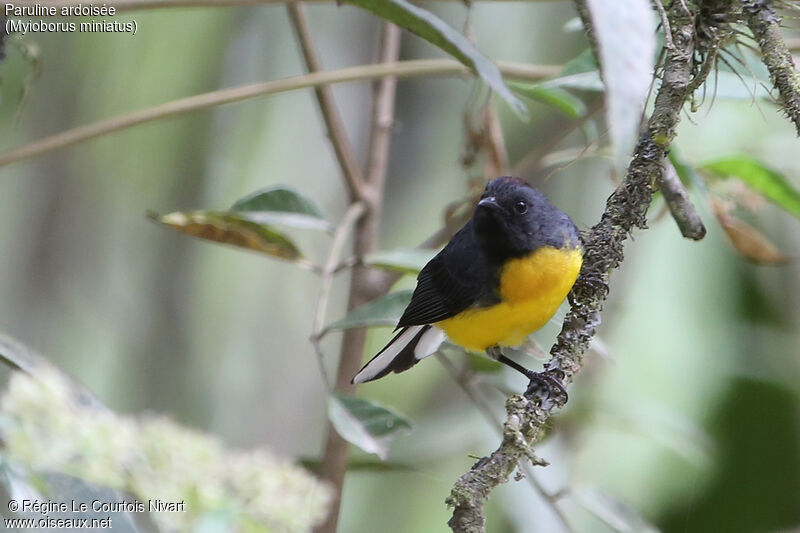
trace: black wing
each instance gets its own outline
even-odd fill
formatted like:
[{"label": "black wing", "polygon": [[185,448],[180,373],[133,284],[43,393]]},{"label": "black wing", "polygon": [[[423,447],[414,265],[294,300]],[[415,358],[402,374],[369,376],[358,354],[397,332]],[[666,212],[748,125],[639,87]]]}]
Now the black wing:
[{"label": "black wing", "polygon": [[416,325],[425,325],[449,318],[471,307],[487,306],[500,302],[497,295],[498,277],[498,269],[490,263],[475,239],[471,221],[451,239],[446,247],[423,268],[418,277],[418,282],[411,301],[398,323],[398,328]]}]

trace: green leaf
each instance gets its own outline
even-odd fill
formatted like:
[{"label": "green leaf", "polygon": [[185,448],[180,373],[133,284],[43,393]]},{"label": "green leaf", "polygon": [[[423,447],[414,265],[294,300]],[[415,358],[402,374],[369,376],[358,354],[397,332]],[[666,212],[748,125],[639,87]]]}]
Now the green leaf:
[{"label": "green leaf", "polygon": [[800,218],[800,193],[782,174],[747,156],[731,156],[704,163],[699,167],[723,178],[730,177],[738,178],[752,189],[793,215]]},{"label": "green leaf", "polygon": [[616,170],[620,176],[624,173],[639,135],[639,127],[653,77],[656,50],[655,23],[650,0],[586,0],[590,13],[606,90],[605,96],[607,121],[612,143]]},{"label": "green leaf", "polygon": [[598,70],[583,72],[566,75],[550,79],[539,84],[539,86],[549,88],[565,88],[577,90],[596,92],[605,92],[605,87]]},{"label": "green leaf", "polygon": [[[109,514],[94,513],[91,508],[91,502],[96,501],[113,503],[126,499],[119,491],[57,472],[43,471],[32,472],[17,463],[11,468],[5,456],[0,455],[0,496],[6,501],[26,497],[37,492],[56,496],[51,499],[60,502],[86,503],[87,511],[70,511],[66,514],[54,512],[52,518],[105,519]],[[0,334],[0,360],[11,368],[39,379],[52,373],[59,376],[76,405],[94,409],[99,412],[106,411],[105,406],[87,389],[75,379],[64,373],[47,359],[13,338]],[[113,513],[114,530],[123,533],[136,533],[140,531],[131,512]],[[41,516],[31,512],[0,513],[5,517],[41,518]],[[2,414],[4,431],[8,431],[8,411]],[[33,432],[38,435],[38,431],[28,429]]]},{"label": "green leaf", "polygon": [[387,294],[350,312],[343,318],[327,326],[323,332],[324,334],[331,330],[361,327],[386,326],[395,326],[411,299],[413,290],[404,290]]},{"label": "green leaf", "polygon": [[[348,461],[347,471],[370,472],[416,472],[417,470],[409,465],[403,463],[380,461],[368,458],[353,458]],[[317,474],[320,470],[322,463],[318,458],[302,458],[298,461],[303,467]]]},{"label": "green leaf", "polygon": [[101,402],[87,389],[80,383],[54,365],[46,358],[20,342],[4,334],[0,334],[0,361],[12,368],[35,377],[44,371],[57,373],[70,386],[70,392],[79,404],[101,408],[105,408]]},{"label": "green leaf", "polygon": [[252,250],[287,260],[298,260],[302,258],[300,252],[289,238],[277,230],[266,225],[257,223],[234,213],[199,211],[190,212],[175,212],[161,216],[154,213],[147,214],[151,219],[174,230],[199,238]]},{"label": "green leaf", "polygon": [[392,411],[367,400],[334,392],[329,398],[328,407],[329,418],[336,430],[344,439],[365,451],[376,455],[382,459],[386,459],[391,442],[399,431],[410,429],[411,425],[406,419]]},{"label": "green leaf", "polygon": [[262,224],[282,224],[294,227],[332,231],[332,227],[324,218],[319,208],[309,199],[297,192],[289,188],[281,186],[257,191],[239,200],[232,206],[231,211],[242,215],[249,220]]},{"label": "green leaf", "polygon": [[[598,72],[599,67],[591,47],[587,47],[578,55],[565,63],[559,75],[561,77],[569,76],[570,75],[589,72]],[[583,31],[583,26],[579,18],[576,18],[580,26],[580,31]]]},{"label": "green leaf", "polygon": [[278,186],[273,188],[257,191],[239,200],[232,206],[231,211],[272,211],[303,214],[317,218],[322,219],[324,218],[318,207],[309,199],[289,188]]},{"label": "green leaf", "polygon": [[538,84],[539,87],[548,88],[557,88],[570,89],[591,92],[605,92],[605,86],[600,75],[596,60],[590,48],[586,48],[577,56],[565,64],[558,77],[552,78]]},{"label": "green leaf", "polygon": [[437,251],[428,249],[413,249],[399,248],[392,250],[375,252],[365,256],[364,261],[367,264],[379,268],[393,270],[407,274],[416,274],[436,255]]},{"label": "green leaf", "polygon": [[14,370],[20,370],[29,374],[34,374],[37,367],[42,364],[43,358],[21,343],[10,337],[0,334],[0,360]]},{"label": "green leaf", "polygon": [[362,8],[419,36],[440,48],[476,72],[500,97],[504,99],[518,116],[523,119],[528,119],[527,107],[515,97],[505,84],[497,67],[485,56],[464,36],[434,14],[405,0],[342,0],[342,3],[349,4]]},{"label": "green leaf", "polygon": [[583,32],[584,28],[583,24],[580,18],[576,16],[566,21],[561,30],[566,33],[579,32]]},{"label": "green leaf", "polygon": [[578,118],[584,116],[586,112],[586,106],[581,100],[563,89],[556,87],[545,87],[539,84],[528,84],[516,82],[509,82],[508,84],[511,89],[523,96],[555,108],[570,118]]}]

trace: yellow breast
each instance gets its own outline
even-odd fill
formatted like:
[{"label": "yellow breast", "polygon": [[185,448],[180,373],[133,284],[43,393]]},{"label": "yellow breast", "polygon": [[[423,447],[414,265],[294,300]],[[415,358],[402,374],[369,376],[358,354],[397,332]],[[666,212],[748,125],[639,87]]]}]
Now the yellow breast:
[{"label": "yellow breast", "polygon": [[493,345],[512,346],[523,343],[528,335],[541,327],[553,316],[576,280],[582,264],[582,252],[578,249],[558,249],[551,247],[542,247],[525,257],[508,261],[501,272],[499,290],[501,302],[488,308],[467,310],[449,319],[436,323],[447,335],[451,341],[468,349],[482,351]]}]

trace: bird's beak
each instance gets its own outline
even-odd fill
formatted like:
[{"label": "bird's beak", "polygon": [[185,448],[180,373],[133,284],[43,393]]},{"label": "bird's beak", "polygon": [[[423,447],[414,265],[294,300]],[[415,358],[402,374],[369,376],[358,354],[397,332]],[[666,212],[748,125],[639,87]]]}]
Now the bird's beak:
[{"label": "bird's beak", "polygon": [[498,211],[502,210],[501,206],[497,201],[495,197],[487,197],[480,200],[476,206],[486,208],[488,209]]}]

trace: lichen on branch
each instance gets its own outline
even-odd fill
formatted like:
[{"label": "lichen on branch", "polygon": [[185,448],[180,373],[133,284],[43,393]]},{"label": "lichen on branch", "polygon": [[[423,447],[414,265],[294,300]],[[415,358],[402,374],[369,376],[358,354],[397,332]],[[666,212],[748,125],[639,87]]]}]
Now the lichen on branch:
[{"label": "lichen on branch", "polygon": [[[673,46],[666,53],[662,83],[656,97],[653,112],[648,121],[646,132],[641,136],[623,181],[609,198],[601,220],[586,234],[583,269],[570,295],[571,306],[555,344],[550,351],[551,357],[545,364],[545,370],[566,382],[570,382],[581,368],[583,356],[600,322],[600,313],[608,292],[609,274],[623,261],[623,246],[632,229],[646,229],[646,213],[651,202],[655,183],[663,170],[663,162],[678,123],[683,106],[697,80],[694,76],[706,76],[706,71],[695,72],[694,58],[696,38],[694,17],[680,1],[674,1],[667,10]],[[461,533],[481,533],[485,531],[484,503],[493,489],[506,481],[523,460],[532,460],[536,464],[542,464],[533,454],[531,447],[541,436],[552,411],[562,404],[536,392],[511,396],[506,405],[507,416],[502,443],[490,456],[482,458],[456,482],[446,502],[454,509],[449,525],[453,531]]]},{"label": "lichen on branch", "polygon": [[767,0],[744,0],[743,5],[748,25],[762,52],[762,61],[767,68],[774,86],[778,89],[780,97],[779,103],[787,115],[794,123],[800,136],[800,76],[795,66],[790,52],[780,32],[780,18]]}]

